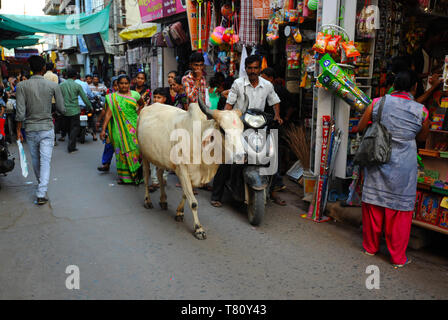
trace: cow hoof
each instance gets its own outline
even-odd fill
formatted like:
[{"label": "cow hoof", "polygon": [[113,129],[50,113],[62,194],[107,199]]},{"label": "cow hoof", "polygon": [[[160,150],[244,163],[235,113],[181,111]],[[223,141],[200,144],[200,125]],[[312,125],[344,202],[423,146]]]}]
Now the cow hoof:
[{"label": "cow hoof", "polygon": [[175,220],[178,222],[183,222],[184,220],[184,216],[182,213],[181,215],[177,215],[175,216]]},{"label": "cow hoof", "polygon": [[202,228],[202,227],[200,228],[195,230],[194,235],[197,239],[201,240],[205,240],[207,237],[205,232]]},{"label": "cow hoof", "polygon": [[167,210],[168,208],[168,206],[166,202],[159,202],[159,204],[162,210]]},{"label": "cow hoof", "polygon": [[153,208],[153,204],[150,202],[145,202],[144,205],[145,208],[148,209],[152,209]]}]

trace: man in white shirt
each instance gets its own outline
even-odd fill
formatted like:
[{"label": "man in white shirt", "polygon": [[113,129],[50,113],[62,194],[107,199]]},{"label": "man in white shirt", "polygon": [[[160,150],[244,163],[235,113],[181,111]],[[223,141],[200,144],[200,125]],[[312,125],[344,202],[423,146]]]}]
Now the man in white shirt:
[{"label": "man in white shirt", "polygon": [[100,95],[107,92],[107,88],[104,84],[100,83],[100,80],[98,75],[94,75],[93,78],[93,80],[91,84],[89,84],[89,86],[91,90],[94,94],[98,94]]},{"label": "man in white shirt", "polygon": [[229,92],[225,108],[227,110],[231,110],[235,107],[241,110],[243,114],[248,110],[245,110],[246,105],[245,96],[249,100],[248,109],[256,109],[264,111],[267,102],[269,106],[273,106],[275,114],[274,120],[278,121],[281,126],[283,122],[280,116],[280,100],[274,89],[273,85],[268,81],[260,77],[261,67],[261,61],[259,56],[255,55],[252,55],[245,59],[245,67],[247,75],[239,78],[234,82]]}]

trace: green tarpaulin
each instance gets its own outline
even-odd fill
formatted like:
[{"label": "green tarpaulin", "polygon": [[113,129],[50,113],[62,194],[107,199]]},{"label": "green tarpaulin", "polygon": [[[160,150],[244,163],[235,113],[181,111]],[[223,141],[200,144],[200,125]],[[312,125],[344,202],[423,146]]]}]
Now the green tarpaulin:
[{"label": "green tarpaulin", "polygon": [[0,40],[0,46],[10,49],[21,47],[30,46],[37,44],[42,37],[34,35],[29,35],[31,36],[20,36],[14,39],[12,39]]},{"label": "green tarpaulin", "polygon": [[83,13],[79,14],[55,16],[34,16],[20,15],[0,14],[0,31],[5,30],[11,32],[15,32],[22,36],[27,35],[31,35],[35,33],[61,34],[66,35],[76,35],[97,33],[101,33],[104,39],[108,39],[110,7],[113,1],[111,1],[104,9],[96,13],[87,15]]}]

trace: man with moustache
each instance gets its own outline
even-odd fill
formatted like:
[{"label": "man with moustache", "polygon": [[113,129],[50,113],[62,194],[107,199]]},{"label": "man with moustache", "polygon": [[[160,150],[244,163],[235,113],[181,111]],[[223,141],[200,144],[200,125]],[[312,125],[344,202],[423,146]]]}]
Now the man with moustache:
[{"label": "man with moustache", "polygon": [[[261,69],[261,58],[257,55],[252,55],[245,59],[245,68],[247,75],[239,78],[235,80],[230,90],[226,103],[225,110],[231,110],[235,108],[239,109],[243,114],[248,110],[245,109],[246,103],[246,95],[249,102],[248,109],[256,109],[264,111],[266,104],[274,109],[275,114],[274,119],[281,125],[283,121],[280,116],[280,99],[274,89],[272,83],[260,77]],[[225,186],[225,182],[230,175],[231,166],[228,164],[221,164],[214,178],[211,200],[211,205],[215,207],[222,207],[221,199],[224,193]]]},{"label": "man with moustache", "polygon": [[283,122],[280,116],[280,99],[276,93],[272,84],[260,76],[261,70],[261,58],[257,55],[252,55],[245,59],[245,68],[247,75],[239,78],[234,82],[229,92],[225,108],[227,110],[231,110],[235,107],[240,109],[243,114],[248,110],[244,110],[245,106],[245,94],[249,100],[249,109],[257,109],[263,111],[265,110],[266,103],[271,107],[273,107],[275,115],[274,120],[279,122],[280,126]]}]

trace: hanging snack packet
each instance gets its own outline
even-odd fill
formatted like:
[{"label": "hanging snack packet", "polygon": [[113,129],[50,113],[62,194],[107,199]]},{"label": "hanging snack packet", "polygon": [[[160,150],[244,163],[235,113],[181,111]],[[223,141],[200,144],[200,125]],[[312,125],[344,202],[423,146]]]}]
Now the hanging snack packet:
[{"label": "hanging snack packet", "polygon": [[319,32],[316,39],[316,42],[313,47],[313,50],[319,53],[320,53],[324,54],[329,40],[331,37],[331,35],[326,35],[322,32]]},{"label": "hanging snack packet", "polygon": [[345,42],[345,41],[341,43],[341,44],[345,52],[346,57],[349,58],[353,58],[361,55],[359,51],[356,48],[353,41]]},{"label": "hanging snack packet", "polygon": [[285,21],[290,23],[294,23],[298,22],[298,16],[299,18],[298,11],[299,10],[291,9],[287,9],[289,10],[285,10]]},{"label": "hanging snack packet", "polygon": [[275,24],[275,19],[270,19],[269,22],[267,31],[266,36],[267,36],[267,40],[271,41],[276,40],[279,38],[279,26],[276,22]]},{"label": "hanging snack packet", "polygon": [[335,35],[337,36],[332,36],[328,42],[326,48],[326,52],[331,53],[337,53],[339,48],[339,43],[342,38],[340,35]]}]

